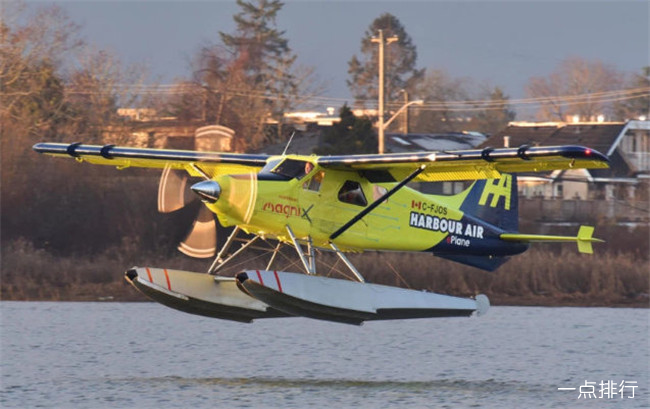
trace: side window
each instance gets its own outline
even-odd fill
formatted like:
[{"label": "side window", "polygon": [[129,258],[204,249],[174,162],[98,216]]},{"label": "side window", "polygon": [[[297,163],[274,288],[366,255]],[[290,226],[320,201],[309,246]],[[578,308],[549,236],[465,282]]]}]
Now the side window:
[{"label": "side window", "polygon": [[366,198],[359,183],[354,181],[346,181],[339,191],[338,196],[339,201],[360,206],[366,206],[367,202]]},{"label": "side window", "polygon": [[[373,185],[373,200],[376,200],[380,198],[385,194],[387,193],[387,189],[384,187],[376,185]],[[388,200],[384,201],[387,202],[387,201]]]},{"label": "side window", "polygon": [[311,191],[318,192],[320,189],[321,184],[324,177],[324,173],[323,171],[319,171],[308,181],[306,181],[303,185],[303,189],[309,190]]}]

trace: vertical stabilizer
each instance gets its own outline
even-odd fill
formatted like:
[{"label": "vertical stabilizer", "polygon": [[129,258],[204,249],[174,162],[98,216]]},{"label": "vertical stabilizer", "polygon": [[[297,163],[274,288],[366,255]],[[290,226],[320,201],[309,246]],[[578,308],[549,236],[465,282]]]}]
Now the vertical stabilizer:
[{"label": "vertical stabilizer", "polygon": [[467,214],[478,218],[505,231],[512,232],[518,232],[518,202],[517,179],[516,175],[503,173],[499,179],[490,179],[478,180],[470,187],[470,191],[459,209]]}]

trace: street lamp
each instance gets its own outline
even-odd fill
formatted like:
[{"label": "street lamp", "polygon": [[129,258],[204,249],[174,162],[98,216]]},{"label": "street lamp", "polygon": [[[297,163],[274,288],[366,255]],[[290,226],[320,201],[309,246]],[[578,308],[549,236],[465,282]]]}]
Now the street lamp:
[{"label": "street lamp", "polygon": [[[384,148],[384,140],[385,130],[404,110],[408,109],[409,106],[414,105],[421,105],[425,102],[422,100],[415,100],[407,103],[401,107],[394,113],[392,117],[388,119],[385,123],[381,122],[378,129],[379,139],[379,144],[380,148]],[[380,150],[379,153],[384,153],[383,150]]]},{"label": "street lamp", "polygon": [[[409,114],[408,109],[404,111],[404,113],[402,123],[402,132],[404,135],[408,134],[408,127],[409,123],[408,112]],[[404,98],[403,102],[406,104],[409,102],[409,97],[408,93],[405,89],[401,89],[399,92],[403,94]]]},{"label": "street lamp", "polygon": [[384,123],[384,129],[385,129],[389,126],[391,122],[397,118],[400,113],[401,113],[410,106],[413,105],[421,105],[425,102],[422,100],[415,100],[407,103],[401,107],[395,113],[391,118]]}]

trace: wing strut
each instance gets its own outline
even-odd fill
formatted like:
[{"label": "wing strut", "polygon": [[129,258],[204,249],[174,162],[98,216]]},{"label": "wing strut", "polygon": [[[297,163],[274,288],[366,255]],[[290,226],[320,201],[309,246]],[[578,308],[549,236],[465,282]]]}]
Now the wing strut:
[{"label": "wing strut", "polygon": [[376,200],[346,223],[329,237],[330,241],[334,240],[361,219],[377,207],[383,202],[416,177],[426,168],[426,165],[422,165],[389,191]]}]

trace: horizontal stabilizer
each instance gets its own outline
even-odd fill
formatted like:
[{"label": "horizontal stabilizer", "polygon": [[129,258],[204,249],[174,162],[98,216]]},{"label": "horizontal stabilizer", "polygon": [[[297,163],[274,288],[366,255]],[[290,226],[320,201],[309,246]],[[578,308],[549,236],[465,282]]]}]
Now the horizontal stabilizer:
[{"label": "horizontal stabilizer", "polygon": [[604,240],[593,238],[594,227],[590,226],[581,226],[577,236],[563,236],[543,235],[512,233],[504,233],[500,235],[500,238],[505,241],[528,243],[537,242],[576,242],[580,253],[593,254],[592,242],[604,242]]}]

